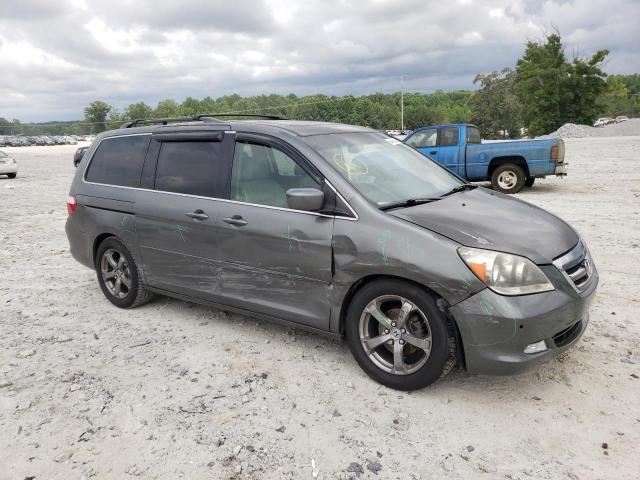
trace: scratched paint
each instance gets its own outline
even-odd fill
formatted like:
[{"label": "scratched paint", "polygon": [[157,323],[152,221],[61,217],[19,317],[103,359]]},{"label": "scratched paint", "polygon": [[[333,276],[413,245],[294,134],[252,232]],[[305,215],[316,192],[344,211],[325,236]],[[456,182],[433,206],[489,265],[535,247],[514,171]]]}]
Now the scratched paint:
[{"label": "scratched paint", "polygon": [[178,233],[184,243],[186,240],[184,235],[186,232],[187,234],[189,230],[187,228],[183,227],[180,225],[176,225],[177,228],[173,231],[177,233]]},{"label": "scratched paint", "polygon": [[485,314],[490,314],[489,306],[483,301],[479,301],[481,302],[479,304]]},{"label": "scratched paint", "polygon": [[387,246],[391,239],[391,235],[389,231],[385,230],[378,238],[378,243],[381,248],[382,259],[384,263],[388,263],[389,259],[387,250]]},{"label": "scratched paint", "polygon": [[298,239],[291,233],[291,229],[290,225],[287,225],[287,234],[283,237],[288,240],[288,251],[291,252],[293,251],[293,241]]}]

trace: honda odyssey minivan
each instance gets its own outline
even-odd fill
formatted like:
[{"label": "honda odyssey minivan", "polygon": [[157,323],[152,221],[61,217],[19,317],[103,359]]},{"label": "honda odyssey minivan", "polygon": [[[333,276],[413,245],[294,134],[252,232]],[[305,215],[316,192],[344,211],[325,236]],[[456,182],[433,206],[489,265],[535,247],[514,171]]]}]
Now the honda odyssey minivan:
[{"label": "honda odyssey minivan", "polygon": [[98,283],[109,301],[122,309],[140,306],[157,293],[346,338],[356,361],[369,376],[392,389],[413,390],[431,384],[457,364],[471,372],[508,373],[553,357],[576,342],[587,327],[589,305],[598,284],[598,275],[584,240],[563,220],[527,202],[467,183],[407,145],[374,130],[352,125],[268,119],[222,120],[213,116],[137,121],[99,135],[81,160],[69,193],[66,230],[73,257],[96,272]]}]

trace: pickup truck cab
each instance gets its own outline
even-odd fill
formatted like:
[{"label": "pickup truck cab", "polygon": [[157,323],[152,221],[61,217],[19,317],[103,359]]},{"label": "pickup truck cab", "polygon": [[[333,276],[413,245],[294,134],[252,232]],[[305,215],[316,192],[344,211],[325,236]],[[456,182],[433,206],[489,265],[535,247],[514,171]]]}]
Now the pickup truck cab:
[{"label": "pickup truck cab", "polygon": [[536,178],[544,178],[550,175],[563,176],[567,175],[567,165],[564,161],[565,143],[560,139],[506,141],[483,143],[479,128],[470,124],[454,124],[422,127],[415,130],[403,140],[406,144],[415,148],[459,176],[471,181],[483,181],[490,180],[494,189],[507,194],[517,193],[525,186],[532,186]]}]

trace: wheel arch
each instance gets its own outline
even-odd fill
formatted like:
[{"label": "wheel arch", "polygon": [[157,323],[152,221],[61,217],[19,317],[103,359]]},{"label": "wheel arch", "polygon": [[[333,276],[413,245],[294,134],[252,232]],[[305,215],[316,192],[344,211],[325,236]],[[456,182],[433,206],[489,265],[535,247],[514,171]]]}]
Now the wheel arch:
[{"label": "wheel arch", "polygon": [[92,248],[92,258],[95,266],[97,252],[99,247],[102,242],[108,238],[113,237],[121,241],[123,241],[117,237],[117,236],[112,233],[105,232],[105,233],[98,234],[94,240]]},{"label": "wheel arch", "polygon": [[488,174],[489,179],[492,176],[494,171],[499,167],[506,164],[513,164],[521,167],[524,171],[527,178],[530,174],[528,166],[525,158],[517,155],[511,156],[504,156],[496,157],[492,158],[489,165]]},{"label": "wheel arch", "polygon": [[339,318],[338,331],[341,336],[345,336],[345,327],[346,315],[350,302],[358,291],[366,285],[375,281],[386,280],[399,280],[413,285],[434,296],[438,305],[439,310],[445,314],[450,330],[450,335],[454,337],[456,344],[456,356],[458,357],[459,365],[466,369],[466,364],[464,352],[464,347],[461,335],[455,319],[449,312],[449,303],[442,296],[432,289],[417,281],[404,277],[387,274],[371,274],[359,279],[352,284],[342,299]]}]

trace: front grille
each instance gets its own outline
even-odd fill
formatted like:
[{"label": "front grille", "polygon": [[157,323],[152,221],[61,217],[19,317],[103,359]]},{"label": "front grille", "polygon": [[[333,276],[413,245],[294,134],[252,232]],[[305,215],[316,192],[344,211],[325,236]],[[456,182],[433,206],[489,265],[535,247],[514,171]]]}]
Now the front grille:
[{"label": "front grille", "polygon": [[579,321],[567,328],[557,333],[553,336],[553,340],[556,347],[563,347],[569,344],[579,335],[581,327],[581,321]]},{"label": "front grille", "polygon": [[574,248],[565,254],[553,261],[553,263],[560,271],[574,289],[580,293],[587,289],[591,282],[594,272],[594,266],[590,255],[585,245],[580,241]]}]

